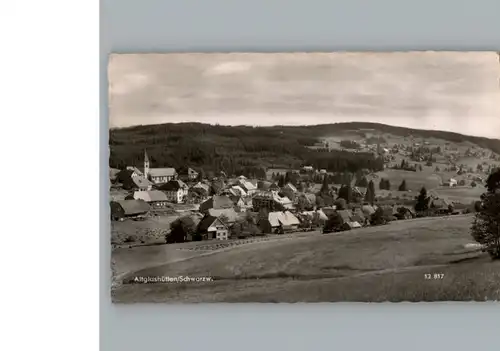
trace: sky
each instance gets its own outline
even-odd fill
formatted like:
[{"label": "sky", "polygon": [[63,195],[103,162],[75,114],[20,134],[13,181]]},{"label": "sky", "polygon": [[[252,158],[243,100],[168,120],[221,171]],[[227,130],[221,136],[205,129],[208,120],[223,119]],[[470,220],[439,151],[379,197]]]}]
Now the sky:
[{"label": "sky", "polygon": [[333,53],[165,54],[111,54],[108,72],[110,128],[163,123],[198,122],[227,125],[307,125],[354,121],[375,122],[412,128],[441,130],[500,139],[500,56],[494,52],[413,52],[409,53]]}]

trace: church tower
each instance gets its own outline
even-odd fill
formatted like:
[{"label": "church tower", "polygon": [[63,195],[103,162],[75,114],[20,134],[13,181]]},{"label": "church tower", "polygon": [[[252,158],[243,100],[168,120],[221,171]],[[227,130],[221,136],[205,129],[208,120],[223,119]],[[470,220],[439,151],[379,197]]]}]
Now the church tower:
[{"label": "church tower", "polygon": [[146,150],[144,152],[144,177],[147,178],[148,178],[150,169],[150,165],[148,156]]}]

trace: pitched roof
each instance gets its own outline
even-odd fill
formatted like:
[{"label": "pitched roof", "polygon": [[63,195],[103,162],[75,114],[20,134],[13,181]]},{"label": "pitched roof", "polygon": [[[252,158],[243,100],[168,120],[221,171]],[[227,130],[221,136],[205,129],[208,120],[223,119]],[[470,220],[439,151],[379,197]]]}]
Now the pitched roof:
[{"label": "pitched roof", "polygon": [[147,202],[151,202],[168,201],[166,194],[158,190],[151,190],[149,191],[135,191],[133,195],[133,198],[137,200],[141,199]]},{"label": "pitched roof", "polygon": [[210,189],[209,185],[199,182],[197,184],[192,187],[193,188],[197,189],[201,189],[208,193],[209,191],[209,187]]},{"label": "pitched roof", "polygon": [[362,207],[362,212],[366,215],[364,216],[369,216],[376,212],[373,206],[369,205],[365,205],[363,206]]},{"label": "pitched roof", "polygon": [[141,200],[118,200],[114,202],[121,206],[121,207],[124,211],[125,215],[135,215],[145,213],[149,211],[150,207],[145,201]]},{"label": "pitched roof", "polygon": [[160,186],[159,188],[160,190],[169,191],[177,191],[180,189],[187,189],[188,187],[183,181],[179,180],[171,180],[166,183]]},{"label": "pitched roof", "polygon": [[257,189],[256,185],[255,185],[251,182],[247,180],[241,179],[240,178],[239,184],[247,191],[255,190]]},{"label": "pitched roof", "polygon": [[257,188],[260,190],[269,190],[269,189],[272,184],[271,182],[267,181],[259,181],[257,185]]},{"label": "pitched roof", "polygon": [[208,212],[209,215],[214,217],[218,217],[223,216],[227,218],[227,223],[231,223],[235,222],[238,217],[238,215],[234,209],[235,208],[228,208],[226,209],[209,209]]},{"label": "pitched roof", "polygon": [[203,202],[199,207],[200,211],[204,211],[210,209],[221,209],[230,208],[232,209],[234,205],[230,198],[226,196],[221,196],[215,195]]},{"label": "pitched roof", "polygon": [[306,215],[312,218],[316,214],[318,214],[320,219],[323,220],[327,220],[328,218],[326,214],[320,209],[319,210],[313,211],[305,211],[301,213],[305,215]]},{"label": "pitched roof", "polygon": [[441,198],[439,199],[433,199],[431,203],[431,207],[435,208],[446,209],[451,205],[446,199],[441,199]]},{"label": "pitched roof", "polygon": [[150,168],[149,170],[149,174],[153,177],[169,177],[173,176],[177,173],[176,172],[175,168]]},{"label": "pitched roof", "polygon": [[143,175],[143,172],[136,167],[132,166],[127,166],[126,169],[127,171],[131,171],[131,173],[134,172],[138,175]]},{"label": "pitched roof", "polygon": [[288,211],[282,212],[284,211],[279,211],[275,212],[270,212],[268,215],[268,219],[272,227],[277,227],[281,225],[285,226],[296,225],[300,224],[300,223],[299,219],[290,212]]},{"label": "pitched roof", "polygon": [[198,231],[202,232],[206,232],[211,225],[217,220],[217,217],[216,217],[209,215],[205,215],[198,224]]},{"label": "pitched roof", "polygon": [[152,183],[143,176],[139,176],[135,177],[132,177],[131,179],[134,184],[139,188],[147,188],[153,185],[152,184]]}]

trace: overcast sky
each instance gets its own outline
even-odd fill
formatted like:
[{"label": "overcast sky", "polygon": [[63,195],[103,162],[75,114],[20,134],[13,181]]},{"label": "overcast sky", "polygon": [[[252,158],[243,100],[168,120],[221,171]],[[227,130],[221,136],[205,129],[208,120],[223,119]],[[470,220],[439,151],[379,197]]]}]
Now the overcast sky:
[{"label": "overcast sky", "polygon": [[173,122],[200,122],[239,125],[293,125],[318,124],[351,121],[368,121],[424,129],[436,129],[489,137],[500,138],[500,71],[499,56],[495,52],[472,53],[452,53],[422,52],[418,53],[360,53],[238,54],[118,54],[111,56],[109,68],[110,96],[110,127],[116,127]]}]

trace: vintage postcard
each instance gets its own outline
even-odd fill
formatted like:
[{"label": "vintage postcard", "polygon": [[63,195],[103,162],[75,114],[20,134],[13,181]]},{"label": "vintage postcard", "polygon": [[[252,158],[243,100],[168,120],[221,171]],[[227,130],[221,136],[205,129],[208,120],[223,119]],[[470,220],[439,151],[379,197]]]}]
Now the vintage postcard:
[{"label": "vintage postcard", "polygon": [[500,64],[497,52],[397,52],[393,53],[336,53],[114,54],[109,60],[109,209],[112,252],[112,301],[120,303],[149,302],[182,303],[217,302],[330,302],[473,301],[498,300],[500,294]]}]

